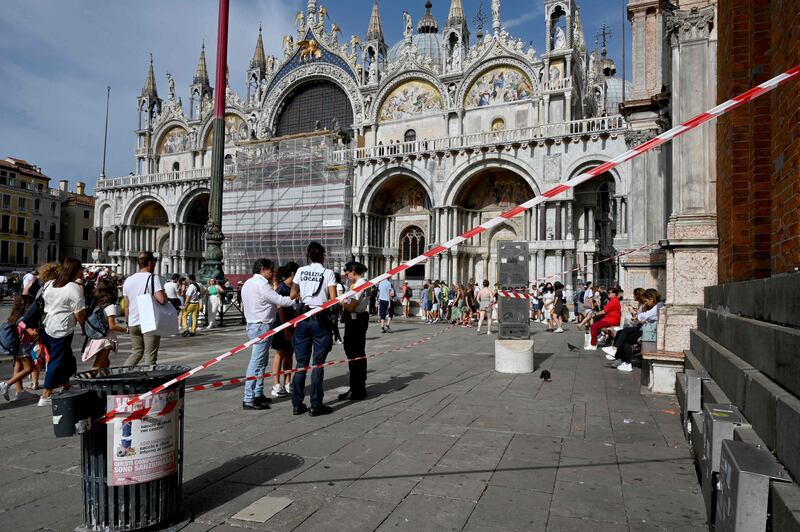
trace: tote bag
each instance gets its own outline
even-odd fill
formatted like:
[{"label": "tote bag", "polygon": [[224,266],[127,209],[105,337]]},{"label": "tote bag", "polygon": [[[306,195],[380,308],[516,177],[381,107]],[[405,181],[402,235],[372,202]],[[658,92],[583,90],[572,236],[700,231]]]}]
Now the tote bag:
[{"label": "tote bag", "polygon": [[137,304],[140,316],[140,325],[142,333],[150,333],[157,336],[170,336],[179,334],[178,325],[177,311],[172,304],[161,305],[154,299],[154,276],[151,274],[144,294],[137,296]]}]

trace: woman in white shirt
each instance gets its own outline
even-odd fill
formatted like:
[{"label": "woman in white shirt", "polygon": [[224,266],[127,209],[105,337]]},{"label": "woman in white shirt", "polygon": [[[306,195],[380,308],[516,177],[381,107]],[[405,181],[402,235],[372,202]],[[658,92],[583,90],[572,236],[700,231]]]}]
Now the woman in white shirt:
[{"label": "woman in white shirt", "polygon": [[[345,314],[344,350],[348,359],[360,358],[362,360],[350,361],[349,366],[350,391],[339,395],[339,399],[362,400],[367,397],[366,386],[367,368],[366,353],[366,337],[369,321],[368,309],[369,299],[366,289],[346,300],[342,304]],[[345,271],[353,289],[357,288],[367,282],[363,277],[367,270],[366,266],[357,262],[349,262],[345,267]]]},{"label": "woman in white shirt", "polygon": [[111,352],[116,352],[118,348],[117,333],[128,333],[127,327],[119,325],[116,320],[117,314],[117,285],[107,280],[100,280],[95,290],[95,304],[97,308],[103,309],[108,325],[108,333],[105,338],[90,339],[84,348],[82,360],[86,362],[94,358],[92,370],[96,370],[110,367],[109,357]]},{"label": "woman in white shirt", "polygon": [[63,261],[61,275],[54,281],[43,288],[44,313],[43,328],[39,340],[49,356],[42,397],[39,402],[39,406],[50,406],[53,390],[60,386],[64,392],[70,388],[69,380],[76,373],[77,365],[71,346],[75,327],[78,323],[83,327],[85,320],[85,300],[82,287],[75,282],[82,277],[83,269],[81,262],[73,258],[68,258]]}]

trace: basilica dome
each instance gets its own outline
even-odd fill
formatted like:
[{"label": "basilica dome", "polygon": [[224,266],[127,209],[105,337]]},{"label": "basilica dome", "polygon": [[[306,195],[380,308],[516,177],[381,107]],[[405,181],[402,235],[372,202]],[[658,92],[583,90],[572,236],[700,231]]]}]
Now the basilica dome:
[{"label": "basilica dome", "polygon": [[[443,56],[443,40],[441,34],[437,33],[419,33],[412,36],[412,42],[420,54],[431,58],[433,65],[441,65]],[[402,40],[392,46],[388,52],[388,61],[391,62],[398,60],[406,43]]]},{"label": "basilica dome", "polygon": [[[438,23],[431,13],[432,3],[428,0],[425,5],[426,9],[426,13],[419,21],[417,25],[417,33],[412,36],[412,42],[420,54],[431,58],[433,65],[441,65],[443,56],[443,41],[442,37],[438,32]],[[390,47],[388,54],[388,60],[391,62],[399,59],[406,41],[402,40]]]}]

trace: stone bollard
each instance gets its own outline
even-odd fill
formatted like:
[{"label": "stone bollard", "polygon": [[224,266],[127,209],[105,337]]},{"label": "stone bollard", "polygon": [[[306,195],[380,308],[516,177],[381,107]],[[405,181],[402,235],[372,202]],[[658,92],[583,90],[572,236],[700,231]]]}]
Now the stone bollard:
[{"label": "stone bollard", "polygon": [[495,340],[495,371],[502,373],[516,374],[531,373],[535,370],[534,363],[534,342],[532,339],[508,340],[498,340]]}]

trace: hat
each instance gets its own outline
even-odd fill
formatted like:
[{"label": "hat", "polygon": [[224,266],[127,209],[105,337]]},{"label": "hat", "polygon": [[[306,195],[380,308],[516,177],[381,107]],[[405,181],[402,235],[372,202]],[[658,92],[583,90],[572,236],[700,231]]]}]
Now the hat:
[{"label": "hat", "polygon": [[408,284],[408,282],[409,281],[405,280],[404,279],[403,284]]}]

